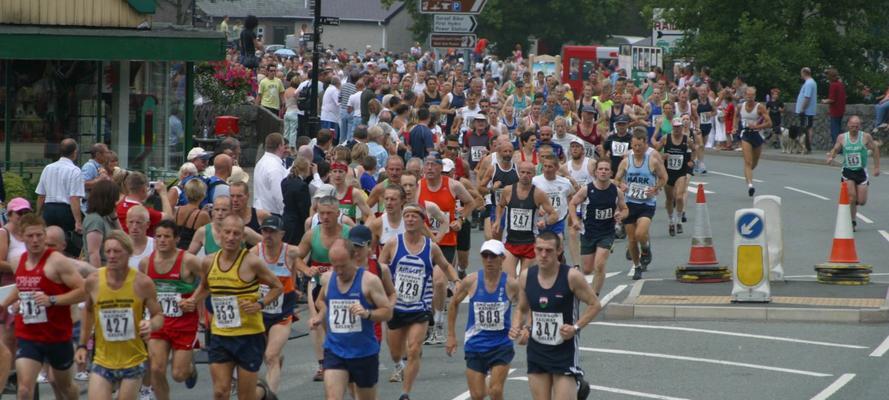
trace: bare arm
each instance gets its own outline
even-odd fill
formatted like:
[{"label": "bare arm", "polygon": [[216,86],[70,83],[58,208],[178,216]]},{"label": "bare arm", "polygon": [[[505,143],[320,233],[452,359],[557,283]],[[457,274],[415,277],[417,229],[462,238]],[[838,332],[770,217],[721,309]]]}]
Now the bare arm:
[{"label": "bare arm", "polygon": [[543,208],[543,210],[546,214],[546,224],[549,225],[555,224],[558,220],[558,214],[554,208],[553,208],[548,196],[541,190],[534,190],[534,196],[535,202],[537,206]]},{"label": "bare arm", "polygon": [[55,272],[62,284],[63,284],[72,290],[64,294],[56,296],[56,305],[65,306],[79,303],[85,300],[86,296],[84,289],[84,280],[77,270],[72,260],[60,254],[54,254],[57,258],[54,266]]},{"label": "bare arm", "polygon": [[101,267],[102,265],[100,251],[102,245],[103,235],[100,231],[91,231],[86,234],[87,247],[88,247],[87,261],[92,265],[96,267]]},{"label": "bare arm", "polygon": [[212,226],[208,224],[204,226],[197,229],[190,243],[187,251],[192,254],[196,255],[204,245],[203,241],[206,234],[205,230]]},{"label": "bare arm", "polygon": [[393,308],[386,293],[383,285],[380,279],[372,274],[364,274],[363,278],[368,297],[375,306],[375,310],[369,310],[364,318],[374,322],[381,322],[390,320],[392,318]]},{"label": "bare arm", "polygon": [[575,323],[579,328],[582,328],[592,321],[602,308],[598,298],[593,291],[591,286],[587,283],[582,273],[579,270],[571,269],[568,275],[569,286],[575,296],[587,305],[587,306]]},{"label": "bare arm", "polygon": [[433,264],[441,269],[445,274],[450,282],[454,282],[459,280],[456,271],[447,259],[443,255],[442,251],[438,245],[433,244],[432,250],[431,252]]},{"label": "bare arm", "polygon": [[157,299],[156,287],[153,281],[145,274],[140,273],[137,275],[136,294],[143,298],[144,304],[151,316],[149,321],[141,321],[140,332],[144,338],[152,332],[159,330],[163,327],[163,322],[164,318],[163,311]]},{"label": "bare arm", "polygon": [[456,347],[456,324],[461,302],[471,293],[474,292],[478,274],[468,274],[463,280],[461,284],[454,294],[449,304],[447,317],[448,321],[448,328],[446,346],[446,352],[450,357],[454,354]]},{"label": "bare arm", "polygon": [[525,291],[525,287],[527,278],[527,271],[523,271],[518,279],[518,301],[509,333],[509,337],[514,340],[518,344],[523,345],[527,344],[528,337],[530,332],[526,329],[527,323],[527,317],[530,311],[529,305]]}]

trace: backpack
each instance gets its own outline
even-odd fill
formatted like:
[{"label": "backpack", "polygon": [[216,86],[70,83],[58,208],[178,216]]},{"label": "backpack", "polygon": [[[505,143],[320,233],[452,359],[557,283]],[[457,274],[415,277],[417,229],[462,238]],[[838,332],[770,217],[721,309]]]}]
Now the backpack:
[{"label": "backpack", "polygon": [[205,182],[207,185],[207,190],[206,195],[200,206],[202,209],[206,206],[212,204],[216,186],[223,184],[228,184],[223,180],[215,176],[211,176],[210,178],[206,178]]},{"label": "backpack", "polygon": [[304,112],[308,110],[310,106],[311,88],[311,82],[298,91],[297,98],[297,106],[299,110]]},{"label": "backpack", "polygon": [[191,180],[198,177],[196,176],[188,176],[181,181],[178,185],[179,189],[179,194],[176,206],[182,206],[188,203],[185,192],[185,185]]}]

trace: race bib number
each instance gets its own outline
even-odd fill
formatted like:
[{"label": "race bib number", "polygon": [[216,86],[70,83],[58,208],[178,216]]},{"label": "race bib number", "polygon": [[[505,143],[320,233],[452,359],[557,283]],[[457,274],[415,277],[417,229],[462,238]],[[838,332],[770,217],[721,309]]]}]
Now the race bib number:
[{"label": "race bib number", "polygon": [[398,298],[405,303],[417,303],[422,299],[423,291],[423,283],[424,277],[422,271],[415,270],[403,265],[399,265],[396,272],[396,280],[395,284]]},{"label": "race bib number", "polygon": [[[474,302],[475,326],[482,330],[489,331],[500,331],[505,328],[504,319],[508,304],[504,302]],[[478,284],[484,284],[482,281]]]},{"label": "race bib number", "polygon": [[590,158],[594,158],[595,156],[595,146],[592,145],[588,143],[584,143],[585,155],[586,157]]},{"label": "race bib number", "polygon": [[533,210],[529,209],[522,209],[512,208],[509,209],[510,217],[510,230],[517,231],[532,231]]},{"label": "race bib number", "polygon": [[640,200],[647,200],[649,196],[645,193],[651,188],[647,185],[636,183],[630,183],[628,187],[628,192],[627,196],[630,198]]},{"label": "race bib number", "polygon": [[559,333],[559,330],[563,323],[563,317],[561,313],[532,312],[532,337],[536,342],[547,345],[559,345],[564,341]]},{"label": "race bib number", "polygon": [[596,220],[608,220],[612,218],[613,216],[613,211],[612,207],[607,209],[595,209],[595,216],[594,216]]},{"label": "race bib number", "polygon": [[166,292],[158,292],[157,295],[158,301],[162,309],[162,312],[165,317],[181,317],[183,314],[179,304],[182,298],[180,293]]},{"label": "race bib number", "polygon": [[547,193],[547,194],[550,199],[552,206],[559,211],[563,204],[563,200],[560,192],[549,192],[551,193]]},{"label": "race bib number", "polygon": [[485,146],[472,146],[470,149],[470,155],[471,159],[473,162],[477,162],[481,160],[484,156],[484,155],[486,148]]},{"label": "race bib number", "polygon": [[[435,219],[430,219],[430,229],[434,232],[439,232],[441,229],[441,224],[439,220]],[[450,212],[445,212],[443,211],[445,221],[451,222],[450,221]]]},{"label": "race bib number", "polygon": [[683,166],[684,156],[680,154],[667,154],[667,169],[675,171],[681,170]]},{"label": "race bib number", "polygon": [[47,322],[47,318],[46,307],[38,305],[34,297],[35,292],[19,292],[20,310],[19,310],[25,324],[30,324],[43,323]]},{"label": "race bib number", "polygon": [[703,124],[711,124],[712,118],[711,112],[705,112],[700,114],[700,123]]},{"label": "race bib number", "polygon": [[862,160],[859,152],[850,152],[845,154],[845,163],[848,168],[860,168],[862,165]]},{"label": "race bib number", "polygon": [[105,340],[110,341],[125,341],[135,339],[135,322],[132,308],[109,308],[109,309],[99,309],[99,317],[102,330]]},{"label": "race bib number", "polygon": [[236,328],[241,326],[240,308],[236,296],[213,296],[211,300],[214,316],[214,323],[217,328]]},{"label": "race bib number", "polygon": [[[267,304],[265,306],[262,310],[263,313],[268,314],[282,314],[283,297],[283,293]],[[264,298],[268,293],[270,291],[270,287],[264,284],[260,284],[260,298]]]},{"label": "race bib number", "polygon": [[629,143],[615,141],[611,141],[611,150],[612,156],[618,157],[622,157],[626,154],[629,147]]},{"label": "race bib number", "polygon": [[361,332],[362,328],[360,318],[352,313],[350,309],[353,304],[357,303],[357,300],[335,299],[329,300],[330,307],[329,316],[329,324],[333,333],[350,333]]}]

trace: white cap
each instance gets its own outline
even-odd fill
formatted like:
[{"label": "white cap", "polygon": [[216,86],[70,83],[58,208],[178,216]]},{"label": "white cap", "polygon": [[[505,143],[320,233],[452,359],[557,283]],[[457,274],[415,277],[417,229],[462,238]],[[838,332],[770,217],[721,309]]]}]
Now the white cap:
[{"label": "white cap", "polygon": [[581,146],[584,146],[584,141],[581,139],[577,137],[573,137],[575,138],[572,138],[569,144],[570,147],[570,144],[577,144]]},{"label": "white cap", "polygon": [[455,167],[455,162],[450,159],[446,158],[444,159],[443,160],[443,166],[442,171],[446,173],[451,172]]},{"label": "white cap", "polygon": [[489,252],[499,256],[503,256],[507,253],[504,245],[501,241],[492,239],[484,242],[481,247],[480,254],[485,252]]},{"label": "white cap", "polygon": [[200,147],[193,147],[188,153],[186,159],[188,161],[194,160],[196,158],[208,158],[213,154],[206,151]]},{"label": "white cap", "polygon": [[321,184],[316,190],[313,198],[318,199],[324,197],[332,196],[335,197],[337,193],[336,189],[333,185],[329,184]]}]

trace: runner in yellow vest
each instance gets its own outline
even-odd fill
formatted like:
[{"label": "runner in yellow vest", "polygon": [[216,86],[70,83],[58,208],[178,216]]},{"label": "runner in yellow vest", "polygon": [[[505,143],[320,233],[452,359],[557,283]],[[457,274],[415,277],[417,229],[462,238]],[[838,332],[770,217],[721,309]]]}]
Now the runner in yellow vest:
[{"label": "runner in yellow vest", "polygon": [[[148,354],[145,343],[151,332],[162,328],[164,317],[157,299],[154,282],[142,272],[129,268],[128,262],[133,252],[133,242],[123,231],[115,230],[108,234],[103,245],[108,265],[92,273],[86,280],[85,287],[88,297],[83,312],[80,342],[74,360],[83,365],[87,358],[86,344],[95,328],[95,351],[88,389],[90,398],[111,398],[115,386],[119,383],[118,400],[135,400],[138,396]],[[143,312],[147,309],[151,316],[147,321],[143,317]]]}]

